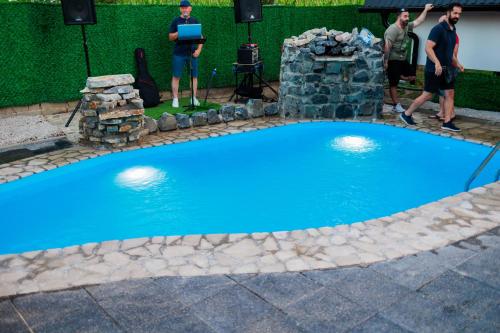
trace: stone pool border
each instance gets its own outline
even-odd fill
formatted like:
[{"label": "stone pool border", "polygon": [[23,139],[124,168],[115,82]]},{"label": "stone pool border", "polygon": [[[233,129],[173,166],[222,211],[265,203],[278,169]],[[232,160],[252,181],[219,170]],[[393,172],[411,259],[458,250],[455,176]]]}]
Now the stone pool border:
[{"label": "stone pool border", "polygon": [[[483,233],[500,225],[500,181],[387,217],[346,225],[279,232],[243,234],[222,234],[155,237],[111,241],[9,255],[0,255],[0,297],[62,289],[121,280],[148,277],[300,271],[358,265],[367,265],[380,261],[397,258],[441,247]],[[205,133],[201,129],[190,131],[178,131],[139,146],[111,151],[96,151],[90,148],[75,147],[11,163],[0,168],[0,184],[65,165],[112,152],[118,152],[193,140],[309,121],[284,121],[271,119],[266,121],[230,123],[226,125],[214,126]],[[414,128],[425,132],[449,137],[453,135],[420,128]],[[381,121],[369,121],[374,123],[400,127],[407,127]],[[491,143],[457,137],[460,139],[491,146]],[[49,156],[59,156],[52,161]]]}]

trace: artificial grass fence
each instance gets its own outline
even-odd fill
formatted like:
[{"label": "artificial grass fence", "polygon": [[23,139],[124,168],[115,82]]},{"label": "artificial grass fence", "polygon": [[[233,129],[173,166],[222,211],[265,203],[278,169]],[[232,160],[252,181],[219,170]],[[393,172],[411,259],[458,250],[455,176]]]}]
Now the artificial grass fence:
[{"label": "artificial grass fence", "polygon": [[[0,54],[0,107],[37,104],[44,102],[63,102],[81,98],[79,91],[85,86],[86,73],[80,26],[64,26],[60,4],[0,3],[0,16],[2,20],[0,27],[0,44],[3,48]],[[170,90],[172,43],[168,41],[168,29],[173,18],[179,14],[178,6],[160,5],[111,5],[101,4],[96,6],[97,24],[86,27],[92,76],[127,73],[136,74],[134,51],[137,47],[145,48],[149,71],[155,79],[160,90]],[[264,77],[269,81],[279,80],[282,41],[286,38],[312,28],[324,27],[351,32],[353,27],[366,27],[380,38],[384,31],[378,14],[359,14],[356,6],[302,7],[287,6],[263,6],[263,22],[252,24],[253,40],[259,44],[261,55],[264,61]],[[213,68],[217,68],[217,74],[213,81],[213,87],[227,87],[235,85],[231,65],[236,59],[237,48],[247,40],[247,28],[245,24],[235,24],[233,7],[204,7],[193,5],[193,15],[201,21],[207,42],[200,57],[199,84],[203,89]],[[478,73],[460,75],[457,85],[457,105],[500,111],[500,94],[495,93],[500,85],[500,77]],[[188,79],[184,76],[181,82],[181,89],[188,89]]]},{"label": "artificial grass fence", "polygon": [[[3,47],[0,57],[0,107],[34,104],[44,102],[61,102],[80,98],[80,91],[85,85],[86,73],[80,26],[64,26],[61,5],[21,3],[0,3],[0,16],[2,20],[0,27],[0,43]],[[138,46],[145,49],[149,70],[161,90],[170,90],[172,43],[168,41],[168,29],[173,18],[179,15],[179,6],[157,5],[102,5],[96,5],[97,25],[86,26],[92,76],[125,73],[136,73],[134,51]],[[383,30],[379,17],[373,14],[358,14],[357,6],[315,7],[263,6],[263,22],[252,24],[253,40],[259,44],[261,55],[264,61],[264,77],[269,81],[278,80],[282,45],[284,38],[299,34],[308,29],[322,27],[351,31],[354,26],[367,27],[380,36]],[[194,5],[192,15],[200,20],[203,25],[203,34],[208,38],[200,58],[199,82],[202,89],[207,83],[207,79],[213,68],[217,68],[217,74],[213,81],[213,87],[234,86],[232,67],[239,45],[247,41],[247,25],[234,23],[234,12],[232,7],[202,7]],[[187,77],[182,77],[181,87],[187,89]]]}]

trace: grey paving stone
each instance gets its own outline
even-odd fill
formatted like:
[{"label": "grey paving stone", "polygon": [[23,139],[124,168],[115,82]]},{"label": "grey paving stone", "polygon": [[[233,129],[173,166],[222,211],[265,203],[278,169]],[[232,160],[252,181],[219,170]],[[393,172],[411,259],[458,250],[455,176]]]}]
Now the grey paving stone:
[{"label": "grey paving stone", "polygon": [[340,294],[355,302],[376,310],[380,310],[398,301],[403,297],[411,292],[411,290],[394,282],[389,278],[373,270],[366,268],[367,269],[354,270],[343,279],[329,287]]},{"label": "grey paving stone", "polygon": [[306,277],[299,273],[278,273],[276,274],[261,274],[253,278],[243,281],[242,284],[243,285],[250,289],[275,306],[281,308],[285,307],[301,298],[310,294],[323,287],[322,285]]},{"label": "grey paving stone", "polygon": [[408,333],[411,332],[386,319],[378,315],[375,316],[360,324],[349,332],[356,333],[382,333],[380,332],[389,333]]},{"label": "grey paving stone", "polygon": [[[428,298],[441,303],[450,308],[457,308],[457,310],[462,311],[472,319],[487,319],[483,317],[496,307],[500,306],[500,291],[497,290],[483,283],[468,277],[464,276],[452,271],[448,271],[421,289],[421,292],[428,296]],[[500,313],[497,313],[497,320],[500,325]]]},{"label": "grey paving stone", "polygon": [[155,279],[155,282],[161,286],[161,288],[166,289],[171,293],[185,305],[188,306],[203,299],[211,296],[221,291],[222,289],[227,288],[236,284],[233,280],[223,275],[215,275],[213,276],[187,277],[167,277]]},{"label": "grey paving stone", "polygon": [[500,330],[500,326],[496,325],[492,325],[490,322],[482,321],[473,321],[468,324],[463,331],[465,333],[498,333]]},{"label": "grey paving stone", "polygon": [[453,268],[474,256],[478,254],[473,251],[468,249],[464,249],[454,246],[447,246],[437,251],[431,252],[423,252],[416,255],[408,256],[401,259],[384,262],[372,265],[370,268],[391,278],[396,282],[413,290],[416,290],[444,273],[448,268]]},{"label": "grey paving stone", "polygon": [[256,322],[277,312],[273,306],[249,291],[240,285],[237,285],[230,288],[227,288],[216,294],[197,303],[192,305],[191,308],[195,314],[211,327],[218,332],[244,332],[249,328],[253,327]]},{"label": "grey paving stone", "polygon": [[79,289],[50,293],[42,293],[25,296],[14,299],[14,303],[31,328],[36,332],[119,332],[121,331],[107,315],[83,289]]},{"label": "grey paving stone", "polygon": [[456,244],[457,246],[475,251],[479,252],[488,248],[493,247],[500,248],[500,235],[496,235],[495,233],[490,233],[488,232],[477,237],[471,238],[461,241]]},{"label": "grey paving stone", "polygon": [[440,303],[427,299],[422,293],[414,292],[404,297],[405,298],[380,312],[381,316],[406,329],[416,332],[437,332],[441,333],[446,332],[454,332],[461,331],[465,328],[468,321],[467,316],[453,308],[447,307]]},{"label": "grey paving stone", "polygon": [[357,304],[327,288],[322,288],[314,293],[292,304],[284,309],[285,313],[292,319],[302,328],[309,332],[319,333],[324,332],[335,332],[344,331],[355,326],[371,317],[375,312],[361,305]]},{"label": "grey paving stone", "polygon": [[324,270],[320,270],[303,272],[304,275],[309,278],[314,280],[319,283],[325,286],[329,286],[333,285],[339,281],[340,281],[353,272],[361,270],[361,268],[357,267],[353,267],[349,268],[332,269]]},{"label": "grey paving stone", "polygon": [[27,327],[19,316],[16,312],[13,306],[9,300],[0,301],[0,332],[4,333],[25,332],[29,332]]},{"label": "grey paving stone", "polygon": [[152,333],[157,332],[180,333],[214,333],[216,332],[194,314],[190,308],[184,308],[177,311],[168,312],[163,316],[152,318],[148,321],[141,321],[140,325],[135,325],[127,327],[128,330],[132,332],[150,332]]},{"label": "grey paving stone", "polygon": [[497,289],[500,289],[500,248],[490,248],[484,251],[483,251],[476,256],[468,260],[453,270],[461,274],[481,281]]},{"label": "grey paving stone", "polygon": [[247,328],[245,329],[244,333],[305,333],[306,331],[302,329],[298,326],[296,322],[289,318],[281,312],[275,312],[273,315],[256,321]]},{"label": "grey paving stone", "polygon": [[145,327],[153,326],[165,318],[170,316],[174,316],[185,307],[169,290],[158,285],[151,279],[143,279],[141,280],[136,280],[105,284],[87,288],[101,307],[123,327],[127,330],[135,331]]},{"label": "grey paving stone", "polygon": [[257,275],[257,274],[250,273],[248,274],[236,274],[226,275],[230,278],[239,283],[246,280],[251,278]]}]

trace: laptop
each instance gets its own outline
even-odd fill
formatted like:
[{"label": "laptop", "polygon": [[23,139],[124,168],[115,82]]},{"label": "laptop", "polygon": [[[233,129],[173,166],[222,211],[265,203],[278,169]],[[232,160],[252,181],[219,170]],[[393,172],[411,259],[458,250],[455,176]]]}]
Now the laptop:
[{"label": "laptop", "polygon": [[201,30],[201,24],[180,24],[182,25],[178,25],[178,40],[188,40],[199,39],[202,37]]}]

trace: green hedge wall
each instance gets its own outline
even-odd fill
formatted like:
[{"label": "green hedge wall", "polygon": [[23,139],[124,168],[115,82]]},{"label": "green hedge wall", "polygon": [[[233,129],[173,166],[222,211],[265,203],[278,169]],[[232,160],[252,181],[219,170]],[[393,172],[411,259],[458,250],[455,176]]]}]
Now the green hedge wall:
[{"label": "green hedge wall", "polygon": [[[0,55],[0,107],[34,104],[44,102],[59,102],[78,99],[85,83],[86,73],[80,26],[64,26],[60,5],[21,3],[0,3],[0,44],[2,48]],[[98,24],[86,27],[88,41],[92,76],[135,72],[134,48],[141,47],[145,49],[150,72],[161,90],[170,90],[172,43],[168,41],[168,29],[172,20],[179,12],[178,6],[154,5],[98,5],[96,9]],[[347,31],[355,27],[367,27],[377,36],[382,36],[384,29],[378,14],[358,14],[356,6],[308,7],[264,6],[264,22],[252,24],[253,39],[259,44],[265,67],[266,80],[277,80],[279,76],[280,50],[283,39],[315,27],[324,27]],[[217,68],[217,75],[213,85],[220,87],[235,85],[231,65],[235,60],[237,47],[246,40],[247,27],[243,24],[235,25],[232,7],[195,7],[192,14],[203,23],[203,31],[208,40],[200,59],[200,87],[204,86],[212,69]],[[500,77],[478,73],[462,74],[457,85],[457,105],[500,111],[500,94],[492,93],[499,90]],[[184,78],[182,86],[186,89],[187,83]]]},{"label": "green hedge wall", "polygon": [[[60,102],[80,98],[79,90],[85,86],[86,73],[80,26],[64,26],[61,7],[57,5],[27,4],[0,4],[0,16],[3,20],[0,26],[0,44],[2,48],[0,55],[0,106],[27,105],[43,102]],[[99,75],[136,72],[134,56],[135,47],[145,48],[149,70],[162,91],[170,88],[172,43],[168,41],[168,29],[173,18],[180,13],[178,7],[157,5],[98,5],[96,9],[98,24],[86,27],[92,75]],[[269,80],[277,80],[279,75],[280,49],[283,39],[311,28],[324,26],[341,30],[351,30],[353,26],[368,27],[379,36],[383,33],[379,17],[375,15],[359,15],[355,6],[305,8],[277,6],[265,6],[264,11],[264,22],[252,24],[253,38],[260,46],[265,65],[265,77]],[[230,65],[235,61],[237,47],[246,40],[247,27],[243,24],[235,25],[232,7],[193,7],[193,15],[202,22],[207,41],[200,59],[200,86],[204,87],[211,69],[216,67],[218,73],[213,85],[220,87],[235,84]]]}]

